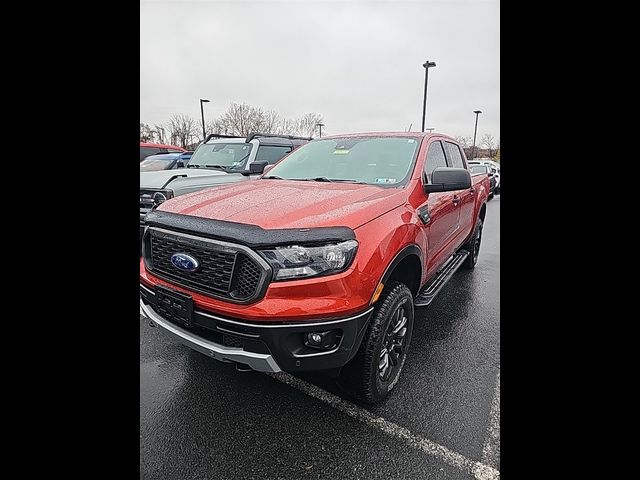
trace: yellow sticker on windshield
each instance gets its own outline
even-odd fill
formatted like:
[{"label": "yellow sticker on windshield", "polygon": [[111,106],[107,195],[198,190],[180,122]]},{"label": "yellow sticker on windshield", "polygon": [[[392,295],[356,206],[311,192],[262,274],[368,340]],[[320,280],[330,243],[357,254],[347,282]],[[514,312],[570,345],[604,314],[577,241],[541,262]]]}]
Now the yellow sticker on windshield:
[{"label": "yellow sticker on windshield", "polygon": [[332,153],[335,155],[345,155],[349,153],[349,150],[345,149],[337,149]]}]

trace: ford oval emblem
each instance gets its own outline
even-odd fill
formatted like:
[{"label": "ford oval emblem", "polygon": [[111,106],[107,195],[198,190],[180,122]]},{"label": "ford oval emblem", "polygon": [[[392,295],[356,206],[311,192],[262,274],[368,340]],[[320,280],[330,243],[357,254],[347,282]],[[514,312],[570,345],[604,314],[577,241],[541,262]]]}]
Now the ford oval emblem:
[{"label": "ford oval emblem", "polygon": [[171,256],[171,263],[177,268],[184,271],[191,272],[196,271],[199,267],[199,261],[195,258],[187,254],[183,253],[176,253]]}]

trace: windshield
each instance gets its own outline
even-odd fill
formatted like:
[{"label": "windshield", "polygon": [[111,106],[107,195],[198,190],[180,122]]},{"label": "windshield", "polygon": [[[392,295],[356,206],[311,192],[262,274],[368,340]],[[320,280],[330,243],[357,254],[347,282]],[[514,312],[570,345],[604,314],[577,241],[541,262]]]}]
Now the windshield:
[{"label": "windshield", "polygon": [[252,144],[246,143],[229,143],[217,142],[219,143],[203,144],[197,149],[189,160],[188,167],[212,168],[219,167],[243,168],[248,158],[252,148]]},{"label": "windshield", "polygon": [[150,171],[163,170],[168,168],[180,155],[179,153],[168,153],[166,154],[159,154],[150,156],[144,159],[140,164],[140,171]]},{"label": "windshield", "polygon": [[487,170],[485,166],[483,165],[470,165],[469,167],[471,175],[478,174],[486,174]]},{"label": "windshield", "polygon": [[142,147],[141,145],[140,150],[140,161],[149,156],[155,154],[157,154],[161,149],[157,147]]},{"label": "windshield", "polygon": [[405,184],[411,174],[419,143],[416,139],[404,137],[346,137],[312,141],[295,150],[268,172],[265,178],[278,178],[296,180],[337,181],[372,184],[382,186],[397,187]]}]

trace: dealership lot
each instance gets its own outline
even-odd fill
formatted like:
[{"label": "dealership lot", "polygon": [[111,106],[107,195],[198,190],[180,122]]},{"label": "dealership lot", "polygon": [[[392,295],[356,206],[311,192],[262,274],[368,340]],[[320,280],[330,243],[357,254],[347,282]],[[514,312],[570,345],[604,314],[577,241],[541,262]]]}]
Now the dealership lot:
[{"label": "dealership lot", "polygon": [[292,376],[285,374],[237,373],[233,365],[219,363],[175,342],[140,318],[140,478],[157,479],[372,478],[499,478],[499,373],[500,369],[499,328],[499,259],[500,195],[489,201],[479,261],[474,271],[459,270],[429,308],[416,310],[416,322],[408,358],[396,391],[379,407],[362,406],[349,400],[332,381],[315,374]]}]

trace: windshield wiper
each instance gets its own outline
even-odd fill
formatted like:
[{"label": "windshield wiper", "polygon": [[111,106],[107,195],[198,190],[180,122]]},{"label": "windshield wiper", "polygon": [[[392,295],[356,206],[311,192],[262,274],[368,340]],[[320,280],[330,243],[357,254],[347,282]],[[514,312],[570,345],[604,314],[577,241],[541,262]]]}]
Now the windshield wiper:
[{"label": "windshield wiper", "polygon": [[187,164],[186,168],[199,168],[202,167],[198,164]]},{"label": "windshield wiper", "polygon": [[318,176],[320,177],[309,178],[303,179],[306,181],[326,182],[331,182],[333,181],[328,178],[323,176]]},{"label": "windshield wiper", "polygon": [[283,179],[282,177],[274,175],[268,175],[270,176],[262,177],[262,179]]},{"label": "windshield wiper", "polygon": [[213,165],[207,164],[203,167],[210,168],[219,169],[227,172],[228,166],[220,165]]},{"label": "windshield wiper", "polygon": [[345,179],[330,179],[330,181],[335,182],[351,183],[356,184],[361,184],[370,185],[366,182],[358,181],[359,180]]},{"label": "windshield wiper", "polygon": [[358,184],[371,185],[369,183],[350,179],[340,179],[332,178],[332,179],[322,176],[319,177],[309,178],[293,179],[290,180],[305,181],[328,182],[336,182],[351,183]]}]

